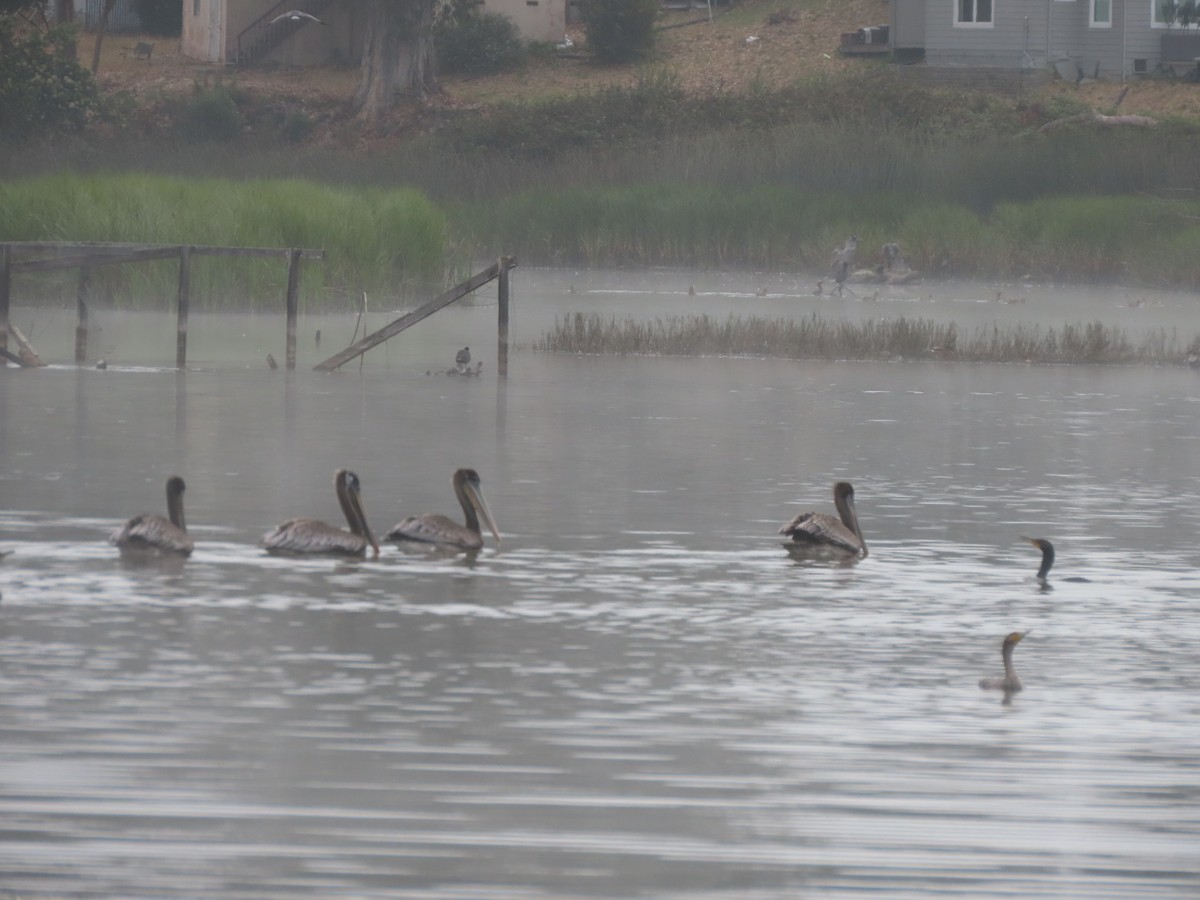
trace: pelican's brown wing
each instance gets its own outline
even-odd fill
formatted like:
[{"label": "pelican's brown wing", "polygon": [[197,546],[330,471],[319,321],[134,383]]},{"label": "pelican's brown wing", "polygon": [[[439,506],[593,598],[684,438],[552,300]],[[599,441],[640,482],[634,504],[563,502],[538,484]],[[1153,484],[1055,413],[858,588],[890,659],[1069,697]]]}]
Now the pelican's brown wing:
[{"label": "pelican's brown wing", "polygon": [[194,548],[193,542],[186,532],[177,527],[166,518],[155,514],[141,514],[127,521],[123,527],[112,534],[109,540],[123,552],[152,552],[190,555]]},{"label": "pelican's brown wing", "polygon": [[411,541],[451,545],[469,549],[477,549],[483,546],[482,536],[444,515],[438,514],[426,514],[405,518],[391,529],[385,537],[390,541]]},{"label": "pelican's brown wing", "polygon": [[368,541],[360,536],[312,518],[297,518],[285,522],[264,535],[260,545],[270,553],[289,554],[320,554],[363,555],[368,547]]},{"label": "pelican's brown wing", "polygon": [[838,549],[850,553],[858,554],[863,551],[862,543],[856,534],[844,525],[837,517],[823,513],[808,512],[800,514],[779,529],[779,533],[791,537],[795,543]]}]

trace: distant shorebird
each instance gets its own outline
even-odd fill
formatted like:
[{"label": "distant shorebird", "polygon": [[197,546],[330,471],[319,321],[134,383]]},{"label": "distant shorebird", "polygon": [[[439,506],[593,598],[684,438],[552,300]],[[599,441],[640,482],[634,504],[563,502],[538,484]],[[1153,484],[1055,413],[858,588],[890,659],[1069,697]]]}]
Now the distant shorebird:
[{"label": "distant shorebird", "polygon": [[469,347],[464,347],[462,350],[458,351],[455,357],[455,364],[459,371],[464,371],[471,361],[471,356]]},{"label": "distant shorebird", "polygon": [[274,25],[284,21],[298,22],[309,21],[322,25],[328,25],[326,23],[315,16],[299,10],[292,10],[282,14],[271,20],[270,25]]}]

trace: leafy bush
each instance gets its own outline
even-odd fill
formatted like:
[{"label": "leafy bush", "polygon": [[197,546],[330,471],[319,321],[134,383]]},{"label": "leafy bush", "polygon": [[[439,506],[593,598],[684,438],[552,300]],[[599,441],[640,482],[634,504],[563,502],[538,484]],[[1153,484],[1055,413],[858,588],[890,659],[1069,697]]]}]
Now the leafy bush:
[{"label": "leafy bush", "polygon": [[494,74],[519,67],[526,57],[526,48],[516,25],[507,16],[483,11],[481,0],[455,0],[435,26],[434,39],[439,65],[443,72],[476,75]]},{"label": "leafy bush", "polygon": [[660,11],[659,0],[580,0],[579,9],[581,20],[586,30],[588,47],[599,60],[614,63],[634,61],[647,57],[653,49],[655,40],[654,25]]},{"label": "leafy bush", "polygon": [[145,31],[151,34],[166,36],[180,36],[182,29],[183,4],[177,0],[135,0],[134,7]]},{"label": "leafy bush", "polygon": [[177,120],[180,134],[188,143],[199,143],[209,141],[230,141],[240,135],[244,121],[231,91],[220,83],[210,87],[197,85],[192,98],[185,103],[179,112]]},{"label": "leafy bush", "polygon": [[97,104],[97,89],[89,71],[78,64],[74,57],[75,30],[69,26],[55,26],[46,31],[20,28],[16,17],[0,16],[0,135],[10,138],[21,138],[63,127],[82,128]]}]

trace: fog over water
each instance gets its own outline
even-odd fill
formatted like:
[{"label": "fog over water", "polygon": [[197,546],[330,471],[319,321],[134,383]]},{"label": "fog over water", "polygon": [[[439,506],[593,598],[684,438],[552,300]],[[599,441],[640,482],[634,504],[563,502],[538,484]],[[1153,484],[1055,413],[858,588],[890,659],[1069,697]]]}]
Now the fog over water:
[{"label": "fog over water", "polygon": [[[552,356],[514,349],[507,383],[496,380],[494,289],[329,375],[311,367],[349,341],[353,315],[302,316],[298,371],[268,370],[266,352],[283,362],[283,315],[192,315],[188,371],[175,373],[173,316],[93,312],[92,354],[110,366],[0,371],[0,751],[0,896],[525,898],[871,896],[1196,897],[1200,885],[1200,373],[1186,368],[823,362],[749,359]],[[1129,329],[1176,328],[1184,341],[1200,329],[1196,296],[1025,285],[924,284],[871,303],[811,297],[812,279],[778,276],[516,270],[514,339],[527,345],[563,313],[925,316],[971,323],[1100,321]],[[476,555],[437,555],[386,545],[379,560],[275,559],[255,546],[267,528],[299,514],[341,523],[331,481],[338,466],[361,476],[368,518],[380,535],[406,514],[458,511],[449,479],[457,466],[475,467],[504,538]],[[870,556],[854,564],[790,555],[775,531],[802,508],[832,512],[831,485],[852,479]],[[195,554],[184,562],[125,564],[105,537],[129,515],[165,511],[164,481],[180,473]],[[13,318],[49,361],[71,358],[74,314],[16,307]],[[1030,628],[1014,657],[1026,690],[1007,699],[977,684],[1001,672],[1001,638]],[[1040,556],[1021,535],[1052,538],[1059,554],[1047,586],[1034,579]],[[480,378],[440,375],[464,344],[485,364]]]}]

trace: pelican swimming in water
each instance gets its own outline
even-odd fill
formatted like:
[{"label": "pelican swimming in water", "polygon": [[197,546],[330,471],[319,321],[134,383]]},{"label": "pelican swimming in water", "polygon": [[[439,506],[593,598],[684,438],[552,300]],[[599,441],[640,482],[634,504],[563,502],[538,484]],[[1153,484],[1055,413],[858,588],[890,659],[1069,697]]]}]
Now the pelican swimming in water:
[{"label": "pelican swimming in water", "polygon": [[[1047,539],[1022,536],[1023,540],[1040,549],[1042,553],[1042,562],[1036,576],[1038,580],[1044,583],[1048,581],[1048,575],[1055,561],[1055,549],[1052,543]],[[1061,580],[1069,582],[1090,583],[1089,579],[1077,576],[1073,576]]]},{"label": "pelican swimming in water", "polygon": [[1020,691],[1023,687],[1022,683],[1015,671],[1012,661],[1013,652],[1015,647],[1030,631],[1024,632],[1014,632],[1007,635],[1002,642],[1002,656],[1005,674],[1001,677],[989,677],[980,680],[979,685],[981,689],[996,689],[1003,690],[1006,694]]},{"label": "pelican swimming in water", "polygon": [[129,519],[124,526],[111,534],[108,541],[118,547],[123,555],[157,555],[161,554],[187,556],[193,552],[194,545],[186,530],[183,507],[184,481],[180,476],[171,476],[166,483],[168,519],[156,514],[142,514]]},{"label": "pelican swimming in water", "polygon": [[816,549],[831,549],[866,558],[868,549],[858,523],[854,499],[854,488],[850,482],[840,481],[834,485],[834,502],[840,519],[824,513],[810,512],[801,513],[779,529],[779,533],[790,536],[795,544],[812,546]]},{"label": "pelican swimming in water", "polygon": [[450,546],[471,550],[479,550],[483,545],[483,538],[480,526],[480,517],[499,543],[500,537],[497,526],[484,498],[478,473],[474,469],[465,468],[455,471],[452,481],[455,493],[464,512],[465,524],[460,524],[441,514],[427,514],[403,519],[387,533],[386,538],[397,542],[409,541]]},{"label": "pelican swimming in water", "polygon": [[329,554],[351,556],[364,556],[369,546],[377,558],[379,554],[379,545],[368,523],[361,497],[361,489],[358,475],[345,469],[338,469],[334,481],[337,498],[351,530],[347,531],[313,518],[297,518],[285,522],[263,536],[261,544],[269,553],[298,555],[309,554]]}]

